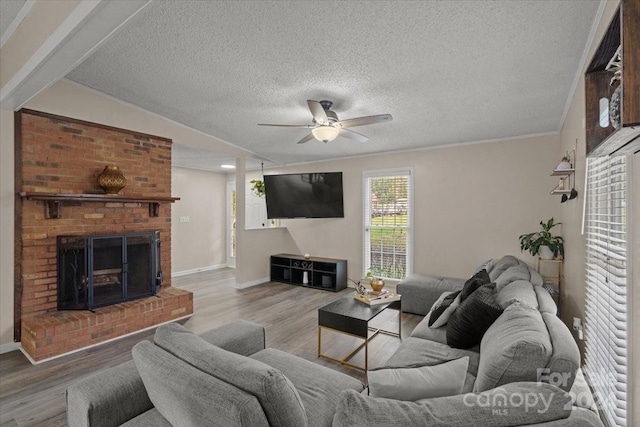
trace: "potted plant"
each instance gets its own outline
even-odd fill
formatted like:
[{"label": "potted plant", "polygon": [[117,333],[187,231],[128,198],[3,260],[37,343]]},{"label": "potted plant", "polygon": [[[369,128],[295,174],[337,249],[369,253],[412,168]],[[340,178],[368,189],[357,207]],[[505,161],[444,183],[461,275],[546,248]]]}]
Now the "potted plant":
[{"label": "potted plant", "polygon": [[251,191],[255,196],[263,198],[265,195],[265,191],[264,182],[261,180],[252,180],[250,181],[251,187]]},{"label": "potted plant", "polygon": [[519,236],[520,241],[521,251],[529,251],[531,255],[535,256],[537,255],[544,259],[552,259],[558,257],[558,255],[564,256],[564,251],[563,238],[560,236],[552,236],[550,229],[561,223],[555,223],[553,217],[546,222],[542,221],[540,223],[542,231],[525,234]]}]

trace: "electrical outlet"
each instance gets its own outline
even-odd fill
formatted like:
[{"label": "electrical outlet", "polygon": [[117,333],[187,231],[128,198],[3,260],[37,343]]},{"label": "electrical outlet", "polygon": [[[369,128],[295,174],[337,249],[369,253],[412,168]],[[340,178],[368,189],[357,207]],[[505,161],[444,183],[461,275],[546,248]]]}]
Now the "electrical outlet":
[{"label": "electrical outlet", "polygon": [[584,335],[582,321],[580,318],[574,317],[573,320],[573,329],[577,332],[579,340],[584,340]]},{"label": "electrical outlet", "polygon": [[179,217],[179,222],[182,223],[189,223],[190,221],[190,217],[188,216],[183,216]]}]

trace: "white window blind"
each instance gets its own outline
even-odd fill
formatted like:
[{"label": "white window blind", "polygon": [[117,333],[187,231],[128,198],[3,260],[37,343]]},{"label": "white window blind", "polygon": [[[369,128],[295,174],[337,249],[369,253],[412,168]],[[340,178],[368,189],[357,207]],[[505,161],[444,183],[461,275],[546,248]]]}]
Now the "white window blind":
[{"label": "white window blind", "polygon": [[628,338],[627,285],[627,194],[626,157],[611,157],[587,158],[586,216],[585,229],[587,242],[586,267],[586,338],[585,371],[595,392],[599,407],[610,426],[627,426]]},{"label": "white window blind", "polygon": [[393,279],[404,279],[411,270],[411,223],[412,213],[411,178],[412,174],[410,169],[398,170],[367,172],[364,177],[364,262],[365,270],[372,270],[376,276]]}]

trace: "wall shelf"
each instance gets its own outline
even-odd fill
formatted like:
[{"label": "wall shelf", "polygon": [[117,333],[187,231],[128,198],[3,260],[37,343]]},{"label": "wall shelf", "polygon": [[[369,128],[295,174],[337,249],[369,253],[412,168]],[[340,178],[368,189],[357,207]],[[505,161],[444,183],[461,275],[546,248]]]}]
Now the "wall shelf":
[{"label": "wall shelf", "polygon": [[89,202],[142,203],[149,203],[149,217],[157,217],[159,214],[159,203],[173,203],[181,198],[175,197],[134,196],[98,194],[73,194],[53,193],[19,192],[21,198],[33,201],[45,201],[45,217],[48,219],[57,219],[61,218],[60,211],[60,207],[63,202],[80,202],[85,203]]},{"label": "wall shelf", "polygon": [[575,174],[575,169],[555,169],[551,174],[551,176],[568,176],[573,174],[574,172]]},{"label": "wall shelf", "polygon": [[575,172],[575,169],[555,169],[551,174],[551,176],[558,176],[562,177],[560,181],[556,187],[551,191],[551,195],[565,194],[569,194],[572,192],[573,188],[571,181],[571,178]]},{"label": "wall shelf", "polygon": [[640,150],[640,37],[640,3],[636,0],[622,0],[618,9],[592,58],[585,74],[586,136],[586,151],[588,157],[602,156],[612,154],[631,154]]}]

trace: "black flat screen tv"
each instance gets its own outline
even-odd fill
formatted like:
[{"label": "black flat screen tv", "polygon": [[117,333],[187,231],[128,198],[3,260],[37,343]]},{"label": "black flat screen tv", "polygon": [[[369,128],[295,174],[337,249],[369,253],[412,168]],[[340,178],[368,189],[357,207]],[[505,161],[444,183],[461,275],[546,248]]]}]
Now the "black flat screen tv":
[{"label": "black flat screen tv", "polygon": [[330,172],[328,173],[308,173],[265,175],[264,179],[267,214],[268,219],[303,218],[344,218],[342,172]]}]

